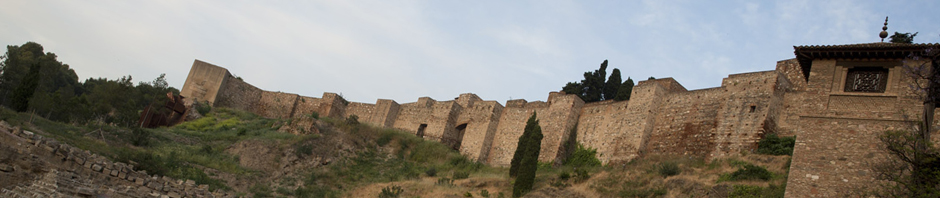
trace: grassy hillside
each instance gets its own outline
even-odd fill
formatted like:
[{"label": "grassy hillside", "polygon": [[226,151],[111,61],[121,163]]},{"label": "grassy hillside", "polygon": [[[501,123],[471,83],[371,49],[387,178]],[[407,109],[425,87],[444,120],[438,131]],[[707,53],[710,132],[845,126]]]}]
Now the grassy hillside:
[{"label": "grassy hillside", "polygon": [[[406,132],[360,124],[350,119],[320,118],[314,115],[295,120],[263,118],[247,112],[222,108],[214,109],[203,118],[171,127],[152,129],[134,129],[103,125],[80,125],[54,122],[26,113],[18,113],[2,107],[0,118],[10,123],[83,149],[129,164],[153,174],[193,180],[198,184],[207,184],[211,188],[235,192],[250,197],[506,197],[511,194],[512,181],[508,176],[507,168],[491,167],[471,161],[440,143],[424,140]],[[565,165],[554,167],[548,163],[540,164],[534,189],[528,197],[782,197],[790,157],[750,154],[743,157],[711,161],[679,156],[651,156],[622,165],[600,166],[590,148],[578,147]],[[307,134],[292,134],[280,129],[296,127],[298,122],[313,123],[315,127],[309,130],[288,130]]]}]

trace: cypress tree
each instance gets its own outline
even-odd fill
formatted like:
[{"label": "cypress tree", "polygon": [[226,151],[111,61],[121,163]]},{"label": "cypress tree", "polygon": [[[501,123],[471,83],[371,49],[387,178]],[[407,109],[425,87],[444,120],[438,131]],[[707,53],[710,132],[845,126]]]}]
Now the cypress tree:
[{"label": "cypress tree", "polygon": [[620,71],[619,69],[615,68],[612,72],[603,88],[604,90],[604,95],[603,99],[606,100],[610,100],[615,99],[620,88],[622,83]]},{"label": "cypress tree", "polygon": [[529,123],[534,122],[536,118],[537,112],[536,112],[528,119],[526,127],[523,133],[519,138],[516,149],[514,152],[513,158],[511,160],[510,168],[509,172],[511,177],[516,177],[520,168],[520,164],[525,155],[530,144],[531,137],[532,133],[531,132]]},{"label": "cypress tree", "polygon": [[618,101],[629,100],[631,96],[632,90],[634,86],[634,83],[632,79],[628,77],[628,79],[621,84],[614,100]]},{"label": "cypress tree", "polygon": [[[523,154],[521,154],[521,158],[516,166],[518,166],[516,173],[517,176],[513,188],[513,197],[520,197],[532,189],[538,166],[538,157],[540,153],[541,140],[544,139],[535,113],[528,120],[522,137],[526,137],[525,145],[519,145],[516,150],[518,154],[519,150],[523,150]],[[516,160],[514,155],[513,161]]]}]

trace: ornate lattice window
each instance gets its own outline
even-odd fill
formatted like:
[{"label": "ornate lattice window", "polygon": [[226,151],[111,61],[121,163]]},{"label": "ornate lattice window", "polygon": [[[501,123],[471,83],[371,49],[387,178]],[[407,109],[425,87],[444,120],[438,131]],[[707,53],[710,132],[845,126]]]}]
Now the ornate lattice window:
[{"label": "ornate lattice window", "polygon": [[888,75],[888,69],[880,67],[857,67],[848,70],[846,77],[844,92],[869,92],[884,93],[886,87]]}]

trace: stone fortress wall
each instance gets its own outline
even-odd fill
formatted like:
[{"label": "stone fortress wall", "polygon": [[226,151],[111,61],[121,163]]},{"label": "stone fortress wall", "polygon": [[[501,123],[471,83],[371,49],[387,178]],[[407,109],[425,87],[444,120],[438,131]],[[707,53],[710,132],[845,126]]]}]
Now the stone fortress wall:
[{"label": "stone fortress wall", "polygon": [[634,89],[630,101],[605,101],[586,104],[576,96],[559,92],[550,93],[547,101],[528,101],[521,99],[507,101],[505,106],[495,101],[486,101],[471,93],[462,94],[453,100],[438,101],[428,97],[421,97],[416,102],[400,104],[393,100],[379,99],[373,104],[347,101],[334,93],[324,93],[321,98],[261,90],[233,76],[224,68],[196,60],[180,94],[196,101],[206,101],[216,107],[227,107],[247,110],[269,118],[295,118],[316,113],[322,116],[344,118],[355,114],[361,122],[377,126],[395,128],[411,132],[423,138],[442,142],[474,160],[496,166],[508,166],[527,119],[536,112],[544,134],[539,160],[546,162],[558,162],[564,155],[566,142],[572,139],[588,147],[597,149],[603,163],[622,163],[646,154],[673,154],[703,157],[716,157],[739,154],[743,151],[754,151],[758,140],[768,131],[776,130],[775,122],[785,90],[791,88],[792,80],[785,75],[792,68],[782,67],[778,70],[731,75],[724,79],[721,87],[689,91],[672,78],[641,81]]},{"label": "stone fortress wall", "polygon": [[[469,92],[449,101],[438,101],[424,96],[415,102],[400,104],[393,100],[379,99],[373,104],[346,101],[334,93],[325,93],[319,98],[261,90],[232,76],[226,69],[196,60],[180,95],[211,103],[215,106],[248,110],[271,118],[294,118],[316,112],[320,115],[341,118],[356,114],[362,122],[377,126],[397,128],[427,139],[443,142],[474,160],[494,166],[507,166],[527,120],[533,113],[537,113],[544,136],[539,161],[558,163],[565,154],[567,142],[573,141],[598,150],[598,158],[605,164],[623,163],[647,155],[680,155],[710,159],[729,157],[755,151],[759,140],[772,133],[782,136],[798,136],[787,182],[786,197],[838,197],[853,196],[878,182],[870,168],[888,159],[887,152],[880,148],[879,135],[886,130],[911,130],[923,111],[922,97],[909,86],[917,83],[902,69],[930,62],[909,60],[911,53],[921,53],[930,48],[940,48],[940,44],[911,44],[869,43],[863,44],[794,47],[796,58],[778,61],[774,70],[730,75],[723,79],[720,87],[695,90],[688,90],[671,78],[640,81],[634,88],[629,101],[606,101],[585,103],[576,96],[558,92],[550,92],[547,101],[509,100],[504,106],[495,101],[485,101]],[[878,90],[858,90],[852,86],[877,84]],[[932,124],[938,128],[936,118]]]}]

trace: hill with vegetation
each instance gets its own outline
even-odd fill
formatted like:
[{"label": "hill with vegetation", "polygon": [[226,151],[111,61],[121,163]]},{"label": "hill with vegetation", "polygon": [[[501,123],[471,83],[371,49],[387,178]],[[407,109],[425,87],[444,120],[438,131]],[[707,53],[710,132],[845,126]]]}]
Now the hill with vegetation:
[{"label": "hill with vegetation", "polygon": [[[515,179],[510,177],[508,167],[491,167],[471,160],[439,142],[425,140],[407,132],[360,123],[355,117],[342,118],[322,117],[314,114],[294,119],[271,119],[238,110],[197,105],[192,109],[201,115],[175,126],[150,129],[135,127],[141,110],[153,104],[162,104],[166,93],[178,94],[178,90],[167,85],[163,75],[150,82],[133,83],[130,76],[115,80],[90,78],[81,83],[70,66],[56,60],[55,54],[44,52],[41,45],[30,42],[20,46],[8,46],[0,67],[0,118],[4,123],[71,146],[89,154],[127,165],[150,176],[176,179],[223,195],[243,197],[511,197]],[[629,163],[602,166],[593,149],[577,145],[562,165],[538,162],[532,190],[525,197],[783,197],[793,139],[770,136],[760,143],[759,154],[746,154],[742,157],[708,161],[684,156],[647,156]],[[47,152],[34,149],[27,152],[22,149],[29,141],[14,136],[0,137],[0,172],[4,177],[0,187],[5,192],[39,183],[84,182],[108,181],[97,185],[109,185],[110,180],[81,179],[90,175],[50,178],[48,173],[75,167],[54,165],[69,158],[56,158],[54,154],[37,155],[29,152]],[[90,195],[129,196],[108,191],[78,189]]]}]

